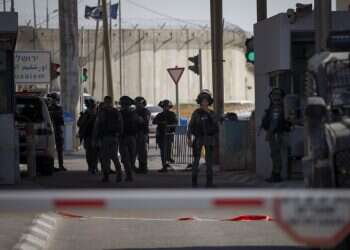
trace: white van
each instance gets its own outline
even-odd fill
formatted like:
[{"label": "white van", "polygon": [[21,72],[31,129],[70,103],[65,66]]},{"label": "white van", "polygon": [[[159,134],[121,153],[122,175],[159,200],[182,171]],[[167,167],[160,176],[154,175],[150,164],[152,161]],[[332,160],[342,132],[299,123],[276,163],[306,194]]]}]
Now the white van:
[{"label": "white van", "polygon": [[26,151],[26,124],[30,123],[34,123],[36,157],[37,171],[43,175],[52,175],[54,170],[55,148],[55,142],[54,131],[47,106],[44,99],[41,97],[26,93],[21,94],[16,94],[16,125],[19,131],[20,147],[20,162],[25,165],[27,160]]}]

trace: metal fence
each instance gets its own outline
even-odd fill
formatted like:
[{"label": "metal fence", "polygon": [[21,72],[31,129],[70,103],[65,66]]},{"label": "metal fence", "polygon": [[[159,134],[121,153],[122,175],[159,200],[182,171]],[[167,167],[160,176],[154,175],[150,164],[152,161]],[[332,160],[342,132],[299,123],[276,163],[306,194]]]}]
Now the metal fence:
[{"label": "metal fence", "polygon": [[192,147],[189,146],[187,142],[187,126],[169,126],[168,128],[165,141],[166,141],[165,146],[165,152],[169,152],[166,155],[166,161],[172,163],[172,164],[187,165],[192,164],[193,160],[193,151]]}]

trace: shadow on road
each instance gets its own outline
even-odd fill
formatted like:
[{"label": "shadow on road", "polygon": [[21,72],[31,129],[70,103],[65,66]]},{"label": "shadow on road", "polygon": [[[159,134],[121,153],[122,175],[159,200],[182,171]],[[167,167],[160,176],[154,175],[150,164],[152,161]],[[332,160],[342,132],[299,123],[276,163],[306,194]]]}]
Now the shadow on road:
[{"label": "shadow on road", "polygon": [[[189,247],[169,248],[147,248],[145,249],[148,250],[308,250],[308,248],[301,247],[281,246],[232,246],[218,247],[215,246],[211,247]],[[128,248],[126,249],[103,249],[106,250],[141,250],[141,248]],[[142,250],[143,250],[146,248],[142,248]]]}]

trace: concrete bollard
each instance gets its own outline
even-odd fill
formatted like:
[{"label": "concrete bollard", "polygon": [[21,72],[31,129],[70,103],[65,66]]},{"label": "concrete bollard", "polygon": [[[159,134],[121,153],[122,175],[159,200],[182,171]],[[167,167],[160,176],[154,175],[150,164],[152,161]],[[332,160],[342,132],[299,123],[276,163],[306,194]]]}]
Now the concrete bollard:
[{"label": "concrete bollard", "polygon": [[35,142],[35,137],[34,124],[30,123],[26,125],[26,147],[27,165],[29,177],[33,178],[36,177],[36,161]]}]

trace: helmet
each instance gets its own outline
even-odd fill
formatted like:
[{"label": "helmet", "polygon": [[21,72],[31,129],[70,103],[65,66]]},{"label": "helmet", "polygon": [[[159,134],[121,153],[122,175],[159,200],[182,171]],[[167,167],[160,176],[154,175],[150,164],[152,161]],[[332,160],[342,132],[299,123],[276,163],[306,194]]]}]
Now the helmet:
[{"label": "helmet", "polygon": [[172,102],[169,100],[166,99],[164,100],[160,102],[159,102],[158,106],[159,106],[164,109],[166,107],[172,108],[173,106]]},{"label": "helmet", "polygon": [[119,101],[120,105],[126,107],[124,106],[129,106],[134,105],[134,100],[128,96],[122,96]]},{"label": "helmet", "polygon": [[87,99],[86,101],[85,99],[85,104],[87,108],[92,108],[97,105],[96,104],[96,103],[94,99]]},{"label": "helmet", "polygon": [[279,94],[282,99],[285,97],[285,93],[281,88],[275,87],[271,90],[271,91],[269,95],[270,100],[272,100],[272,96],[275,94]]},{"label": "helmet", "polygon": [[134,101],[135,101],[136,104],[140,104],[144,106],[147,106],[147,102],[145,98],[141,96],[137,96],[139,97],[136,97]]},{"label": "helmet", "polygon": [[58,102],[59,102],[60,98],[58,94],[54,92],[53,93],[49,93],[47,96],[47,97],[52,99]]},{"label": "helmet", "polygon": [[203,99],[207,99],[209,103],[209,105],[212,105],[214,101],[211,94],[209,90],[205,89],[206,90],[202,90],[198,96],[196,100],[197,104],[201,104],[201,103]]}]

